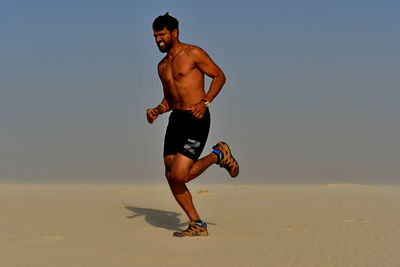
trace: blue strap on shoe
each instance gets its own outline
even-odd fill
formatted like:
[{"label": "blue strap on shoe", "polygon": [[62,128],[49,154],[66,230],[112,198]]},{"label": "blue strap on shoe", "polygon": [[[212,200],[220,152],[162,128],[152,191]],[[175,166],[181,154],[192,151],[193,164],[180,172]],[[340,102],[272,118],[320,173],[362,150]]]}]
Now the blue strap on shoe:
[{"label": "blue strap on shoe", "polygon": [[222,154],[221,151],[213,149],[212,152],[216,154],[218,158],[217,164],[219,164],[222,158]]},{"label": "blue strap on shoe", "polygon": [[200,224],[201,227],[204,227],[205,225],[205,223],[204,222],[200,220],[196,220],[196,222],[195,220],[196,224]]}]

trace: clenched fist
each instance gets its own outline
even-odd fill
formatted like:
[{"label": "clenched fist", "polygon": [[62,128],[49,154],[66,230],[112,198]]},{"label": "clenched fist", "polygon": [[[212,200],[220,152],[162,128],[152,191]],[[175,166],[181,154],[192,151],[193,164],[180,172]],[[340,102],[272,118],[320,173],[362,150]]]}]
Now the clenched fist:
[{"label": "clenched fist", "polygon": [[152,109],[147,109],[147,119],[149,123],[153,123],[157,118],[159,114],[159,112],[157,108],[150,108]]}]

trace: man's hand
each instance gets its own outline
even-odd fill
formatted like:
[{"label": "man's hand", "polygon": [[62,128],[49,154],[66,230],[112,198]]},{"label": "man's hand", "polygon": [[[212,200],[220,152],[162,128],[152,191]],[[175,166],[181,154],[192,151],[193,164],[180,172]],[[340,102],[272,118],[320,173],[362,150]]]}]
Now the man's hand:
[{"label": "man's hand", "polygon": [[197,118],[201,119],[203,116],[206,110],[206,106],[202,99],[201,101],[193,105],[187,109],[189,112],[190,113]]},{"label": "man's hand", "polygon": [[159,114],[159,112],[157,108],[150,108],[152,109],[147,109],[147,119],[149,123],[153,123],[157,118]]}]

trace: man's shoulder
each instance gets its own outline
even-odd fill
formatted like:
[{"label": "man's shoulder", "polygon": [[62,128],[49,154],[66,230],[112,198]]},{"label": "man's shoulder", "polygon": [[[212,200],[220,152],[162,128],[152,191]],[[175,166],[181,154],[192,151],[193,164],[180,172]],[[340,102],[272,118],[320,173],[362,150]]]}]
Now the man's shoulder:
[{"label": "man's shoulder", "polygon": [[198,46],[190,44],[186,44],[185,43],[186,47],[185,49],[187,53],[204,53],[205,51],[201,48]]},{"label": "man's shoulder", "polygon": [[164,56],[160,61],[158,64],[158,67],[161,67],[164,63],[165,65],[165,62],[167,58],[167,56]]},{"label": "man's shoulder", "polygon": [[207,55],[207,53],[200,47],[195,45],[189,44],[185,44],[188,46],[185,49],[185,54],[186,54],[194,59],[198,59],[203,57]]},{"label": "man's shoulder", "polygon": [[165,57],[161,59],[157,66],[157,69],[159,74],[159,76],[162,70],[165,66],[166,64],[167,56],[165,56]]}]

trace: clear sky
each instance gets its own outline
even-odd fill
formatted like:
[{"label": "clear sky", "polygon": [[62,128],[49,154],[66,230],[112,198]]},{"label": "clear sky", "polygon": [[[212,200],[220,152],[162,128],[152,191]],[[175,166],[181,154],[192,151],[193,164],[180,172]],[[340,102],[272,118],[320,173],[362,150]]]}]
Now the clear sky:
[{"label": "clear sky", "polygon": [[[400,179],[400,1],[342,0],[330,1],[54,1],[2,0],[0,6],[0,182],[109,183],[163,183],[162,145],[167,119],[166,114],[153,125],[146,124],[145,108],[156,106],[162,99],[161,85],[156,72],[156,65],[163,56],[156,47],[151,27],[154,18],[168,11],[180,21],[180,40],[202,47],[226,73],[227,83],[212,104],[212,126],[205,154],[218,140],[224,140],[230,145],[241,167],[240,183],[398,183]],[[213,167],[198,180],[207,183],[225,183],[228,178],[224,170]]]}]

